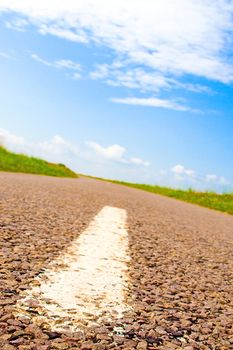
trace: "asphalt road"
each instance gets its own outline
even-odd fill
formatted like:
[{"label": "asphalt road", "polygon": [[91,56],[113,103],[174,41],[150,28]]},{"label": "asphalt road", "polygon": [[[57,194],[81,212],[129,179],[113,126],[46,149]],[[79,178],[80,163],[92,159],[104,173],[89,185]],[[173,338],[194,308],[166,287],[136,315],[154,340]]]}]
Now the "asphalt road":
[{"label": "asphalt road", "polygon": [[[233,349],[233,217],[225,214],[175,200],[118,185],[85,178],[75,179],[64,179],[33,175],[0,173],[0,256],[1,260],[0,281],[1,298],[0,303],[0,350],[94,349],[98,350],[111,349],[183,349],[190,350],[197,349],[226,350]],[[39,322],[38,316],[40,309],[33,298],[26,317],[17,314],[17,306],[23,295],[34,288],[36,278],[41,277],[46,270],[89,226],[98,213],[106,206],[125,210],[127,214],[128,252],[130,259],[127,263],[127,290],[125,290],[125,300],[130,307],[121,318],[101,320],[100,324],[91,325],[85,324],[78,330],[57,331],[49,321]]]}]

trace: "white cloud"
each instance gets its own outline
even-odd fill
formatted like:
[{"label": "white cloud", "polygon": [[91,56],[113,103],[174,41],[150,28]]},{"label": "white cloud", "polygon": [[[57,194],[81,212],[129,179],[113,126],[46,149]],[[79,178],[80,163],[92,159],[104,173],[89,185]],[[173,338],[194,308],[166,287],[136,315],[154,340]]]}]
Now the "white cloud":
[{"label": "white cloud", "polygon": [[143,65],[164,76],[171,75],[177,79],[180,75],[191,74],[227,83],[233,81],[233,69],[230,55],[231,51],[232,20],[233,6],[231,1],[225,0],[204,0],[200,1],[174,0],[155,1],[147,0],[98,0],[65,0],[49,0],[32,1],[28,0],[0,0],[0,10],[11,10],[25,17],[29,22],[37,27],[40,33],[53,35],[70,40],[85,43],[92,42],[112,48],[117,54],[132,63],[138,65]]},{"label": "white cloud", "polygon": [[78,80],[82,79],[82,77],[81,73],[77,72],[76,72],[74,73],[73,73],[72,77],[74,80]]},{"label": "white cloud", "polygon": [[38,55],[34,53],[32,53],[31,56],[33,59],[47,66],[49,66],[60,69],[60,68],[62,69],[63,68],[72,70],[76,71],[77,70],[81,70],[81,65],[78,63],[71,60],[63,59],[52,61],[53,62],[44,59],[42,58]]},{"label": "white cloud", "polygon": [[215,182],[217,179],[218,178],[216,174],[207,174],[206,177],[205,176],[207,182],[213,182],[211,181]]},{"label": "white cloud", "polygon": [[126,149],[118,144],[115,144],[105,147],[95,142],[86,142],[86,144],[94,153],[94,159],[93,154],[89,154],[86,150],[81,149],[74,144],[68,141],[59,135],[55,135],[52,139],[47,141],[30,143],[22,137],[14,134],[4,129],[0,128],[0,145],[4,146],[15,152],[20,152],[41,157],[54,162],[63,162],[67,161],[69,164],[71,159],[75,159],[77,157],[86,158],[86,160],[95,162],[97,156],[106,160],[127,164],[134,164],[140,166],[149,166],[150,163],[137,157],[127,158],[126,156]]},{"label": "white cloud", "polygon": [[42,142],[37,145],[37,148],[40,153],[48,156],[49,155],[54,155],[58,156],[68,152],[69,153],[78,154],[79,153],[77,148],[73,145],[60,136],[58,135],[57,135],[53,137],[51,141],[46,141]]},{"label": "white cloud", "polygon": [[174,86],[178,84],[170,78],[168,78],[157,72],[150,71],[146,72],[143,68],[134,68],[126,67],[125,69],[123,64],[119,62],[113,62],[113,64],[107,64],[97,65],[95,70],[90,73],[90,77],[93,79],[103,79],[108,85],[115,86],[120,86],[132,89],[138,89],[143,92],[152,91],[157,92],[161,89],[169,89],[172,85]]},{"label": "white cloud", "polygon": [[[149,92],[156,93],[166,90],[177,89],[188,90],[198,93],[212,93],[206,85],[198,84],[184,83],[185,78],[192,76],[229,84],[233,82],[232,44],[233,24],[233,5],[231,0],[195,0],[191,1],[183,0],[165,0],[161,1],[141,0],[84,0],[42,0],[38,1],[24,0],[0,0],[0,11],[12,11],[14,17],[6,24],[15,30],[24,30],[29,25],[33,25],[41,35],[52,35],[62,39],[87,45],[91,44],[109,48],[110,56],[106,58],[102,57],[103,62],[90,72],[88,76],[94,79],[102,79],[108,84],[114,86],[120,86],[131,89],[137,89],[141,92]],[[139,99],[133,98],[112,99],[116,102],[166,108],[181,111],[193,112],[194,110],[173,100],[163,100],[153,97]],[[39,59],[41,63],[59,68],[58,64]],[[72,77],[76,79],[81,79],[78,67]],[[109,57],[112,57],[112,63],[109,63]]]},{"label": "white cloud", "polygon": [[115,103],[127,104],[131,105],[144,106],[153,107],[157,107],[175,110],[178,111],[190,111],[191,109],[189,107],[174,101],[171,101],[166,99],[162,99],[154,97],[145,98],[129,97],[127,98],[111,98],[110,100]]},{"label": "white cloud", "polygon": [[110,70],[111,65],[105,64],[101,64],[97,65],[95,70],[90,73],[90,78],[93,79],[102,79],[107,78],[110,74],[110,72],[111,68]]},{"label": "white cloud", "polygon": [[43,64],[47,66],[53,66],[53,63],[50,62],[46,60],[41,58],[41,57],[34,53],[32,53],[31,55],[31,59],[32,58],[38,62]]},{"label": "white cloud", "polygon": [[142,165],[148,167],[146,166],[150,166],[150,162],[142,160],[142,159],[135,157],[131,157],[133,158],[130,158],[131,163],[138,165]]},{"label": "white cloud", "polygon": [[62,60],[58,60],[54,62],[54,66],[58,68],[64,68],[72,70],[77,71],[81,70],[81,65],[78,63],[71,60],[61,59]]},{"label": "white cloud", "polygon": [[5,24],[5,25],[7,28],[15,30],[20,32],[24,32],[26,29],[28,25],[28,21],[27,20],[22,18],[17,18],[17,17],[11,20],[12,21],[7,21]]},{"label": "white cloud", "polygon": [[25,144],[25,139],[22,137],[21,136],[17,136],[4,129],[0,128],[0,145],[8,147],[14,147],[21,146]]},{"label": "white cloud", "polygon": [[12,151],[25,153],[29,155],[33,155],[44,158],[48,160],[53,161],[60,162],[63,158],[69,160],[69,156],[71,155],[75,156],[79,156],[80,154],[79,148],[64,139],[58,135],[54,136],[51,140],[42,142],[28,142],[25,138],[16,135],[4,129],[0,129],[0,145],[4,146]]},{"label": "white cloud", "polygon": [[3,52],[0,52],[0,58],[8,59],[12,59],[12,56],[7,53]]},{"label": "white cloud", "polygon": [[194,179],[195,179],[196,175],[196,172],[194,170],[185,168],[183,165],[178,164],[178,165],[173,166],[171,170],[174,174],[177,180],[182,180],[186,177],[188,177]]},{"label": "white cloud", "polygon": [[230,185],[229,179],[228,181],[225,177],[216,175],[217,174],[207,174],[205,177],[206,182],[213,184],[226,185]]},{"label": "white cloud", "polygon": [[171,169],[173,173],[174,172],[176,174],[180,174],[178,175],[183,174],[185,168],[183,167],[185,166],[180,165],[176,165]]},{"label": "white cloud", "polygon": [[125,155],[126,155],[127,150],[123,147],[117,144],[115,144],[105,147],[95,142],[87,142],[87,145],[99,156],[105,159],[122,163],[129,164],[133,164],[135,165],[148,167],[151,163],[140,158],[136,157],[127,158]]},{"label": "white cloud", "polygon": [[31,58],[40,63],[46,66],[58,69],[63,69],[72,71],[72,77],[75,79],[80,79],[81,77],[81,73],[82,68],[80,64],[80,63],[65,59],[61,59],[53,61],[49,61],[42,58],[38,55],[34,53],[32,53],[31,56]]},{"label": "white cloud", "polygon": [[185,169],[185,173],[186,175],[191,177],[195,177],[196,175],[195,171],[190,169]]},{"label": "white cloud", "polygon": [[40,22],[39,31],[42,35],[47,35],[47,34],[56,36],[56,37],[64,39],[75,42],[84,43],[88,43],[88,40],[86,35],[84,31],[82,31],[79,27],[79,33],[76,31],[71,30],[73,29],[68,29],[61,24],[62,25],[53,25],[55,24],[48,25]]},{"label": "white cloud", "polygon": [[184,83],[180,82],[173,78],[165,76],[164,74],[157,71],[150,70],[143,68],[132,68],[126,64],[128,63],[126,62],[115,61],[111,64],[98,64],[95,69],[89,75],[91,79],[100,79],[105,81],[108,85],[113,86],[119,86],[128,88],[133,89],[137,89],[143,92],[159,92],[160,90],[183,89],[193,92],[198,93],[204,93],[213,94],[212,90],[208,87],[203,85],[197,84]]},{"label": "white cloud", "polygon": [[125,162],[124,156],[126,151],[127,150],[123,147],[117,144],[111,145],[107,147],[104,147],[99,144],[95,142],[87,142],[87,145],[98,155],[106,159],[111,160],[123,162]]},{"label": "white cloud", "polygon": [[191,169],[186,168],[182,165],[179,164],[174,166],[171,170],[174,175],[174,180],[177,181],[182,184],[186,184],[186,186],[190,186],[193,187],[198,190],[214,190],[218,192],[229,190],[232,186],[233,184],[227,179],[223,176],[219,176],[215,174],[210,174],[202,175],[204,174],[199,174],[195,171]]}]

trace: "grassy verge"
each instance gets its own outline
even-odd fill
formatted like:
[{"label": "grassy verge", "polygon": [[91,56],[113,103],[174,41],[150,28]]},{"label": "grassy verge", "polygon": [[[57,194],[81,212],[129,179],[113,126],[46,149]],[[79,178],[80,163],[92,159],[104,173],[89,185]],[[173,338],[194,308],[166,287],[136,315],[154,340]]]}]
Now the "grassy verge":
[{"label": "grassy verge", "polygon": [[192,190],[183,190],[175,189],[164,187],[142,184],[131,183],[114,180],[110,180],[98,178],[97,179],[106,181],[122,185],[129,187],[135,188],[149,192],[162,195],[169,197],[175,198],[183,201],[195,204],[213,209],[227,213],[233,215],[233,194],[229,193],[230,194],[219,194],[212,192],[199,192]]},{"label": "grassy verge", "polygon": [[219,194],[212,192],[197,192],[193,190],[181,190],[164,187],[150,185],[129,183],[125,182],[117,181],[112,181],[112,182],[131,187],[162,195],[174,198],[199,205],[213,209],[228,213],[233,215],[233,194]]},{"label": "grassy verge", "polygon": [[22,154],[18,154],[11,152],[0,146],[0,171],[18,172],[27,173],[46,175],[60,177],[73,177],[73,178],[77,177],[77,174],[62,164],[56,164],[48,162],[44,160],[33,157],[30,157]]}]

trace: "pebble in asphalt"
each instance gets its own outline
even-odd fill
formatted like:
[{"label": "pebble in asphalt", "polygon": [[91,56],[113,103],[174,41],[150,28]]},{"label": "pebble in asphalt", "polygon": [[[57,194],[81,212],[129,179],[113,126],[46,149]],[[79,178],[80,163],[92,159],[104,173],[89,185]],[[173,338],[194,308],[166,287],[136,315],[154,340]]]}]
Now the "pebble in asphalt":
[{"label": "pebble in asphalt", "polygon": [[[186,203],[121,186],[84,178],[76,179],[62,179],[32,175],[0,173],[0,235],[1,253],[0,290],[0,349],[6,350],[93,349],[101,350],[108,349],[180,349],[193,350],[197,349],[226,350],[233,349],[233,257],[232,253],[233,241],[233,217]],[[36,300],[32,300],[29,306],[29,316],[15,317],[16,305],[23,291],[28,290],[35,280],[60,253],[87,228],[92,219],[105,205],[126,209],[128,217],[127,226],[128,230],[130,262],[128,268],[130,287],[127,297],[133,307],[121,318],[110,321],[103,319],[101,325],[87,326],[81,331],[56,332],[51,329],[49,323],[35,323],[38,306]]]}]

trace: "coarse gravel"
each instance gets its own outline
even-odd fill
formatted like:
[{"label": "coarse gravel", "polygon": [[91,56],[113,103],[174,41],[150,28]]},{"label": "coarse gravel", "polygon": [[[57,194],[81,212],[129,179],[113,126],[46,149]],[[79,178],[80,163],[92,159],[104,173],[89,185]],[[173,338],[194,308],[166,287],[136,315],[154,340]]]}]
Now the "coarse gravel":
[{"label": "coarse gravel", "polygon": [[[23,174],[1,173],[0,174],[0,257],[1,261],[0,280],[0,350],[32,350],[73,349],[92,350],[122,349],[207,350],[228,350],[233,348],[233,217],[229,215],[157,195],[114,184],[86,178],[72,179],[65,179]],[[34,277],[43,274],[44,270],[64,249],[86,229],[93,218],[105,205],[127,209],[130,260],[128,273],[129,277],[129,291],[126,297],[132,308],[120,319],[111,322],[107,320],[97,326],[87,327],[75,332],[55,332],[45,323],[39,324],[34,321],[38,312],[36,300],[32,300],[28,310],[29,317],[18,317],[16,311],[16,304],[23,292],[35,283]]]}]

